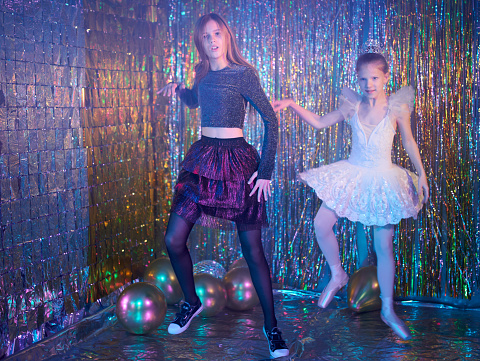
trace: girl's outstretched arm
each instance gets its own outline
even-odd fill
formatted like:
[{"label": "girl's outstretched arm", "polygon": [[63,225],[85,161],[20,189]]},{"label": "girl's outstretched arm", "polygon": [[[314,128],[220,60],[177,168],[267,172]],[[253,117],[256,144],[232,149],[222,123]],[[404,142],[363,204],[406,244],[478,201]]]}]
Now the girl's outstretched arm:
[{"label": "girl's outstretched arm", "polygon": [[360,100],[360,96],[348,88],[344,88],[340,97],[340,105],[338,110],[335,110],[322,116],[314,113],[304,108],[297,104],[291,99],[276,100],[272,104],[275,112],[283,109],[289,107],[303,120],[312,126],[316,129],[322,129],[333,125],[345,119],[348,119],[355,111],[356,105]]},{"label": "girl's outstretched arm", "polygon": [[323,116],[314,113],[302,107],[296,103],[291,99],[276,100],[272,104],[274,111],[279,111],[285,108],[289,107],[304,121],[316,129],[320,129],[328,127],[337,123],[343,120],[344,118],[342,114],[339,110],[335,110]]},{"label": "girl's outstretched arm", "polygon": [[197,88],[195,84],[192,89],[186,88],[183,82],[180,83],[170,82],[156,93],[165,96],[172,96],[178,94],[181,100],[190,108],[194,108],[199,107],[198,100]]},{"label": "girl's outstretched arm", "polygon": [[419,177],[419,188],[422,190],[424,198],[422,202],[427,203],[429,196],[429,188],[425,172],[418,147],[413,137],[410,124],[410,111],[407,105],[403,104],[401,108],[396,117],[399,128],[401,134],[403,146],[409,157],[414,165]]},{"label": "girl's outstretched arm", "polygon": [[169,83],[157,92],[157,94],[159,94],[163,96],[171,96],[175,95],[177,87],[179,87],[180,90],[183,90],[185,87],[183,83],[180,83],[172,82],[170,83]]}]

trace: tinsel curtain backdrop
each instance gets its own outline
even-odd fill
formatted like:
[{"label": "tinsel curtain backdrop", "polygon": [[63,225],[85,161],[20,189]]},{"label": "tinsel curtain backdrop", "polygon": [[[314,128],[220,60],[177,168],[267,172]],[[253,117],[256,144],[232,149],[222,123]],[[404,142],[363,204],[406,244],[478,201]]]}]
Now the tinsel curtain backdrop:
[{"label": "tinsel curtain backdrop", "polygon": [[[170,2],[163,8],[168,21],[164,61],[165,81],[184,81],[189,85],[193,85],[194,67],[197,60],[193,39],[194,23],[202,13],[217,12],[225,17],[236,33],[239,46],[246,58],[259,69],[261,81],[270,99],[292,98],[312,111],[323,114],[336,108],[339,92],[345,85],[358,90],[354,68],[360,46],[371,37],[385,46],[385,55],[390,64],[391,78],[387,91],[394,92],[404,85],[412,85],[416,91],[415,109],[412,115],[412,129],[420,150],[431,188],[431,199],[418,218],[402,221],[396,229],[394,240],[397,266],[396,295],[413,299],[422,299],[467,306],[472,297],[478,297],[478,283],[480,274],[479,247],[479,177],[478,173],[479,129],[474,83],[478,70],[474,66],[475,58],[473,3],[468,1],[321,1],[274,1],[262,3],[246,1],[212,1]],[[328,267],[315,241],[313,218],[320,205],[313,191],[297,181],[296,176],[302,170],[343,159],[348,155],[350,146],[350,129],[344,123],[319,132],[304,124],[292,112],[280,112],[280,140],[273,183],[273,196],[269,203],[270,228],[264,232],[265,246],[276,282],[286,286],[313,290],[328,274]],[[169,144],[169,165],[172,179],[176,180],[179,162],[192,142],[200,136],[200,113],[186,108],[174,98],[164,110],[169,132],[165,135],[165,143]],[[228,264],[238,256],[238,245],[235,232],[197,228],[190,238],[195,260],[209,258]],[[341,220],[336,228],[344,264],[350,273],[356,269],[355,227],[350,221]],[[245,121],[246,138],[260,150],[263,132],[259,117]],[[393,158],[396,163],[414,170],[401,144],[400,137],[396,137]]]},{"label": "tinsel curtain backdrop", "polygon": [[[172,0],[110,1],[88,0],[0,0],[0,357],[10,355],[61,330],[114,303],[123,285],[142,277],[145,265],[165,253],[163,238],[180,161],[191,144],[200,137],[200,110],[188,110],[176,99],[157,96],[156,91],[170,81],[183,81],[192,86],[197,55],[193,42],[193,27],[199,16],[212,11],[223,15],[235,32],[242,54],[258,69],[262,84],[270,100],[290,97],[320,115],[334,109],[342,86],[357,88],[354,66],[360,45],[371,37],[383,43],[392,74],[388,93],[408,84],[416,89],[415,109],[412,115],[412,129],[419,146],[431,187],[431,200],[415,220],[403,220],[396,229],[394,241],[397,260],[396,297],[479,308],[480,247],[479,176],[479,15],[476,1],[407,1],[379,0],[337,1]],[[318,132],[302,123],[290,111],[280,112],[280,138],[273,181],[273,196],[268,203],[270,227],[264,231],[264,246],[277,286],[320,291],[328,277],[328,268],[315,240],[312,221],[320,203],[312,190],[295,180],[299,171],[345,158],[350,150],[350,129],[344,123]],[[214,260],[226,267],[242,255],[235,230],[194,227],[189,243],[194,261]],[[345,268],[351,273],[356,269],[355,225],[341,219],[336,229]],[[258,116],[251,116],[245,123],[246,139],[260,150],[264,128]],[[399,138],[395,140],[393,156],[396,163],[413,170]]]}]

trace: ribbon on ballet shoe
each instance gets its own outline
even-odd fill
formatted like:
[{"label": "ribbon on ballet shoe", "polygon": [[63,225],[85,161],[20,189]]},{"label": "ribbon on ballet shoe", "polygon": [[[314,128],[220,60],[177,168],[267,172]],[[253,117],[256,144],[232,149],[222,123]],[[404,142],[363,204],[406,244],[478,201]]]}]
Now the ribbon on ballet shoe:
[{"label": "ribbon on ballet shoe", "polygon": [[397,317],[392,317],[391,315],[388,319],[382,312],[380,314],[382,321],[390,327],[394,332],[394,333],[398,336],[403,340],[407,340],[411,339],[412,335],[409,329],[404,322]]},{"label": "ribbon on ballet shoe", "polygon": [[317,303],[320,308],[326,308],[330,303],[333,299],[337,292],[347,284],[349,279],[347,274],[345,273],[343,278],[339,280],[332,278],[329,282],[320,296]]}]

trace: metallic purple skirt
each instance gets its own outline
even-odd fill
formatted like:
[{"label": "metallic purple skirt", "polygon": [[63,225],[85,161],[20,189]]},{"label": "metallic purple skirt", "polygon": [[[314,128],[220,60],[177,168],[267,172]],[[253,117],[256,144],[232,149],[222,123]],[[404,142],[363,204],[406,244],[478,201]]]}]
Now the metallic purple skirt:
[{"label": "metallic purple skirt", "polygon": [[249,197],[249,195],[255,184],[255,180],[249,186],[248,181],[258,167],[260,158],[255,148],[246,142],[244,138],[221,139],[202,136],[203,137],[192,145],[181,164],[182,169],[178,177],[171,211],[193,223],[198,223],[204,226],[222,228],[231,228],[232,222],[236,223],[238,230],[242,231],[268,227],[265,200],[257,201],[257,193]]}]

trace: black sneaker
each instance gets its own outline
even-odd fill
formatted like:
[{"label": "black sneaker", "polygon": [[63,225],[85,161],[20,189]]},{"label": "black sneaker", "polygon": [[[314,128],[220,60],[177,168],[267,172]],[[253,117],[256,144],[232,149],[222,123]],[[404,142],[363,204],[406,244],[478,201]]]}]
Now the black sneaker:
[{"label": "black sneaker", "polygon": [[269,345],[269,349],[271,356],[275,357],[275,358],[283,356],[289,356],[289,351],[287,346],[281,335],[281,331],[275,326],[271,331],[267,331],[264,325],[264,333],[267,338]]},{"label": "black sneaker", "polygon": [[168,333],[173,334],[179,334],[185,331],[189,326],[193,318],[197,316],[203,309],[203,305],[199,302],[197,305],[191,306],[188,302],[184,302],[181,308],[180,313],[176,313],[176,317],[173,322],[169,325],[168,329]]}]

